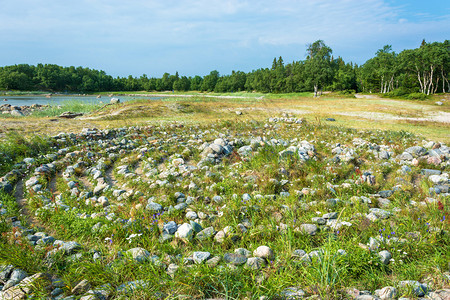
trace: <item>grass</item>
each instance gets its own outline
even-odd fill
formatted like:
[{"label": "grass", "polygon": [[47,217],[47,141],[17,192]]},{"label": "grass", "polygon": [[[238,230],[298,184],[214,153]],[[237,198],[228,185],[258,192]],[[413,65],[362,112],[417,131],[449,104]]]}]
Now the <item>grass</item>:
[{"label": "grass", "polygon": [[[65,142],[49,138],[26,138],[19,134],[9,136],[0,146],[11,160],[4,167],[3,175],[26,156],[36,157],[37,161],[30,169],[25,180],[29,178],[34,167],[47,162],[41,155],[67,147],[73,155],[58,155],[57,197],[49,191],[36,192],[27,190],[25,194],[30,210],[37,215],[41,226],[38,230],[53,234],[56,239],[76,241],[83,245],[82,257],[74,260],[60,254],[50,265],[45,259],[48,248],[30,247],[25,237],[17,238],[5,218],[19,214],[13,197],[0,193],[0,204],[9,210],[0,223],[0,262],[14,264],[30,273],[47,272],[64,279],[66,296],[81,279],[86,279],[96,288],[108,283],[112,288],[111,298],[155,299],[184,299],[222,298],[229,299],[258,299],[262,295],[277,300],[287,287],[299,287],[309,295],[325,299],[346,299],[345,290],[350,287],[373,291],[388,285],[397,287],[400,280],[432,281],[433,288],[448,288],[450,282],[443,280],[450,258],[450,240],[449,235],[450,197],[430,195],[437,200],[434,204],[425,202],[432,184],[425,178],[418,175],[422,168],[439,168],[444,172],[450,172],[449,165],[432,166],[423,161],[408,174],[399,173],[400,165],[378,159],[374,145],[386,145],[394,157],[413,145],[422,145],[422,138],[410,132],[414,125],[426,136],[445,139],[445,126],[435,123],[413,124],[387,120],[380,122],[337,116],[335,109],[345,109],[345,104],[359,105],[355,99],[307,98],[297,95],[292,98],[262,99],[229,99],[179,98],[156,101],[133,101],[106,107],[90,116],[96,119],[58,121],[56,131],[77,130],[82,126],[109,128],[116,137],[112,144],[103,144],[81,136]],[[211,238],[202,240],[195,236],[190,243],[176,239],[162,244],[159,240],[163,224],[172,221],[181,224],[187,222],[186,211],[176,211],[176,191],[192,197],[189,209],[207,215],[197,221],[205,228],[212,226],[217,231],[231,225],[230,234],[220,243]],[[184,263],[195,251],[208,251],[214,256],[222,257],[238,248],[245,248],[252,252],[261,245],[268,245],[276,253],[260,271],[244,267],[231,268],[221,260],[217,267]],[[201,159],[200,144],[213,141],[221,135],[234,143],[234,151],[219,164],[205,163],[205,168],[187,172],[174,165],[174,159],[182,157],[187,164],[195,167]],[[89,170],[95,167],[106,173],[110,165],[113,169],[115,188],[100,193],[109,199],[110,205],[108,210],[97,204],[93,195],[86,195],[98,184]],[[337,212],[337,222],[350,222],[350,226],[324,227],[314,235],[305,234],[296,228],[328,212]],[[377,111],[399,107],[407,114],[419,115],[411,105],[384,100],[362,101],[358,110]],[[281,158],[279,152],[304,140],[314,145],[316,155],[306,162],[295,155]],[[282,112],[303,116],[294,110],[308,110],[307,123],[268,122],[269,117],[280,116]],[[123,253],[134,247],[142,247],[159,258],[139,264]],[[127,282],[138,280],[145,282],[145,287],[130,294],[119,293],[116,288]],[[380,207],[393,213],[389,218],[372,221],[364,217],[371,209]],[[397,186],[400,190],[389,197],[390,202],[384,207],[371,195]],[[352,151],[354,158],[346,162],[333,160],[337,142],[344,151]],[[144,209],[150,197],[167,208],[162,214]],[[318,251],[309,264],[292,256],[299,248],[307,253]],[[377,254],[379,250],[389,250],[393,259],[387,267],[380,262]],[[253,153],[248,157],[238,154],[239,146],[253,144]],[[370,251],[364,248],[371,238],[379,239],[378,251]],[[376,177],[375,185],[359,182],[367,171]],[[172,277],[163,268],[172,263],[178,264],[178,270]],[[129,196],[119,197],[114,194],[113,189],[133,190]],[[46,117],[26,117],[20,122],[45,122]],[[120,174],[118,166],[129,164],[129,173]],[[63,180],[60,174],[74,167],[75,172]],[[411,295],[411,290],[399,288],[399,296]],[[358,147],[353,143],[356,137],[368,142]],[[143,127],[121,131],[116,128],[136,125]],[[67,186],[70,179],[78,183],[75,191]],[[220,204],[211,199],[217,194],[224,199]],[[101,259],[93,260],[94,251],[101,253]],[[249,142],[256,137],[264,138],[265,142]],[[323,121],[325,117],[336,117],[336,122]],[[192,181],[200,190],[188,189]],[[49,178],[42,177],[43,187],[47,186]],[[43,287],[35,293],[48,294]],[[245,114],[237,116],[235,110],[242,110]],[[243,193],[252,196],[244,201]],[[425,105],[419,109],[436,109]],[[137,175],[137,168],[142,169],[142,175]],[[269,144],[275,138],[279,144]],[[101,228],[92,229],[99,222]],[[240,232],[243,225],[247,233]]]},{"label": "grass", "polygon": [[46,117],[56,117],[67,111],[75,113],[89,113],[101,107],[101,104],[91,103],[86,103],[85,101],[75,100],[68,101],[63,101],[61,104],[57,105],[50,103],[50,108],[43,110],[37,110],[32,113],[31,117],[43,118]]}]

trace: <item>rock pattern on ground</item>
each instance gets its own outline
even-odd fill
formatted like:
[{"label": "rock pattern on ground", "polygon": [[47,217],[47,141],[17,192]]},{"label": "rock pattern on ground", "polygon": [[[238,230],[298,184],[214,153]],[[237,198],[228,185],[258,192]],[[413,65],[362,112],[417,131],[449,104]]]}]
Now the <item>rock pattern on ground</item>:
[{"label": "rock pattern on ground", "polygon": [[[82,223],[84,219],[92,222],[91,234],[95,237],[110,233],[110,228],[117,226],[128,232],[125,240],[131,245],[117,253],[115,261],[127,258],[129,262],[139,266],[150,264],[172,276],[194,267],[225,268],[232,270],[243,268],[254,273],[268,271],[279,264],[292,263],[312,267],[326,259],[327,255],[346,256],[349,249],[340,249],[332,253],[325,249],[294,250],[287,259],[265,245],[256,245],[253,249],[237,248],[232,252],[231,245],[246,241],[271,229],[252,218],[252,214],[260,213],[273,220],[276,234],[283,235],[289,232],[304,239],[314,239],[324,236],[339,237],[340,232],[364,222],[381,225],[396,219],[401,208],[394,206],[397,195],[405,190],[403,180],[414,174],[430,186],[429,195],[420,203],[411,201],[407,204],[413,208],[432,204],[439,205],[444,197],[449,197],[449,149],[446,145],[433,143],[397,149],[356,138],[349,143],[328,143],[318,140],[270,138],[265,135],[244,136],[194,130],[187,136],[165,134],[161,139],[162,130],[152,130],[152,136],[146,132],[151,129],[128,128],[104,130],[86,128],[79,134],[59,134],[51,138],[61,145],[55,152],[39,158],[26,158],[0,180],[0,190],[11,194],[19,178],[23,178],[25,193],[41,204],[33,213],[37,219],[53,213],[73,215]],[[242,166],[269,149],[280,160],[295,160],[303,165],[327,160],[326,171],[334,174],[333,166],[354,164],[364,168],[363,160],[368,155],[381,165],[393,170],[398,184],[384,187],[378,180],[379,170],[354,168],[355,179],[347,179],[341,183],[327,180],[325,175],[309,174],[305,182],[320,182],[296,189],[295,180],[284,167],[277,170],[278,174],[264,182],[255,169],[243,172]],[[100,261],[109,254],[84,247],[80,241],[63,241],[54,236],[28,228],[16,218],[10,218],[8,224],[37,249],[49,248],[45,261],[51,266],[59,256],[68,264],[85,257]],[[390,248],[420,237],[414,232],[401,239],[383,232],[359,245],[379,260],[374,262],[390,267],[399,260],[399,255]],[[449,295],[447,290],[433,290],[423,283],[407,279],[395,287],[384,287],[371,294],[357,294],[356,299],[397,299],[400,289],[411,288],[416,296],[432,296],[436,298]],[[185,254],[178,257],[156,252],[138,246],[150,233],[135,230],[141,220],[122,214],[129,203],[133,203],[130,216],[144,214],[151,224],[148,228],[160,243],[177,247]],[[33,276],[43,280],[41,275],[31,275],[9,264],[0,269],[0,279],[3,283],[3,293],[10,292]],[[101,298],[100,293],[85,280],[81,280],[70,292],[86,299]],[[53,195],[48,180],[58,172],[61,176],[70,196],[63,194]],[[245,192],[231,196],[221,183],[231,179],[244,184]],[[137,288],[146,286],[147,282],[137,280],[124,283],[115,290],[130,294]],[[299,210],[313,213],[311,218],[296,223],[286,221],[288,214]],[[352,197],[340,197],[340,191],[367,186],[374,190],[373,194],[362,193]],[[302,287],[290,287],[281,292],[288,300],[306,296]],[[287,117],[269,120],[268,130],[281,124],[300,125],[304,123]],[[221,220],[235,208],[230,205],[231,201],[238,202],[236,224],[224,224]],[[341,213],[342,207],[360,205],[362,212],[351,216]],[[117,243],[116,237],[111,233],[103,242],[112,249]],[[8,215],[8,207],[0,202],[0,215]],[[68,146],[73,145],[90,145],[78,151]],[[56,285],[51,292],[57,296],[63,294]],[[330,157],[323,157],[323,146],[330,152]],[[196,249],[190,253],[184,253],[184,247]],[[263,192],[259,185],[263,185],[271,192]],[[214,245],[206,252],[202,245]],[[319,198],[324,192],[329,196],[325,199]],[[171,193],[155,193],[161,189]],[[140,189],[142,185],[148,186],[148,190]],[[174,151],[166,151],[175,144]],[[439,231],[431,226],[428,231]],[[128,158],[137,156],[137,162]]]}]

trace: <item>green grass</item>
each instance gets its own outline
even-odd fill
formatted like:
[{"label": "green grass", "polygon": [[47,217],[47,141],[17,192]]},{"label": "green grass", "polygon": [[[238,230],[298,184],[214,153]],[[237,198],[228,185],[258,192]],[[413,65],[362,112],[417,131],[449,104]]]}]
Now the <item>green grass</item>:
[{"label": "green grass", "polygon": [[[109,283],[114,289],[127,281],[144,280],[149,286],[129,295],[113,292],[112,298],[153,299],[164,293],[163,299],[182,299],[181,294],[193,298],[258,299],[262,295],[275,300],[286,287],[300,287],[309,295],[325,299],[346,299],[345,289],[350,287],[373,291],[388,285],[395,286],[402,280],[423,280],[428,277],[434,278],[434,288],[448,288],[448,282],[441,280],[450,260],[449,216],[450,212],[450,197],[434,196],[441,204],[411,205],[410,200],[420,204],[429,196],[427,179],[416,176],[422,168],[439,168],[444,172],[450,172],[449,165],[434,166],[423,162],[409,174],[398,173],[400,166],[392,161],[389,166],[376,159],[372,144],[386,145],[397,155],[410,146],[422,144],[422,138],[406,131],[358,130],[317,121],[297,124],[283,122],[269,123],[265,118],[226,119],[219,113],[210,117],[210,122],[192,120],[183,124],[171,122],[170,117],[188,118],[209,113],[211,107],[226,109],[235,105],[239,100],[222,101],[214,98],[206,101],[200,97],[155,102],[135,101],[105,108],[105,114],[123,109],[124,114],[116,116],[118,122],[125,117],[140,119],[148,108],[156,124],[122,133],[113,143],[124,147],[116,157],[111,157],[107,146],[78,138],[79,145],[75,147],[72,143],[60,144],[57,148],[70,147],[70,151],[82,150],[60,162],[59,171],[78,163],[75,173],[68,179],[80,182],[77,188],[80,193],[93,190],[82,182],[88,180],[93,187],[96,183],[88,170],[102,161],[112,166],[118,187],[134,193],[126,199],[117,199],[111,190],[102,193],[111,203],[108,214],[114,213],[116,221],[107,220],[105,216],[83,219],[79,215],[106,212],[91,196],[80,200],[68,187],[66,179],[58,178],[56,186],[61,199],[71,209],[54,208],[43,211],[45,197],[55,204],[57,198],[49,192],[38,193],[27,191],[26,196],[32,213],[36,212],[43,231],[49,232],[57,239],[76,241],[83,245],[82,258],[74,262],[61,255],[51,264],[45,263],[45,250],[30,250],[26,241],[16,243],[7,222],[0,222],[0,262],[13,264],[29,272],[48,272],[64,279],[67,292],[83,279],[87,279],[95,288]],[[211,239],[160,243],[161,224],[172,220],[179,224],[186,223],[185,212],[170,209],[161,214],[153,213],[144,209],[150,196],[166,207],[176,206],[175,192],[182,192],[193,199],[189,209],[207,214],[199,223],[205,228],[212,226],[217,232],[227,226],[234,227],[222,244]],[[276,255],[259,271],[244,267],[230,268],[222,260],[217,267],[184,264],[183,260],[196,251],[208,251],[214,256],[222,256],[239,248],[245,248],[252,252],[261,245],[269,245]],[[184,177],[175,174],[162,178],[163,170],[182,173],[172,162],[180,156],[189,164],[196,165],[202,157],[198,147],[205,141],[212,142],[221,134],[235,143],[235,151],[218,166],[208,163],[207,169],[194,171]],[[288,146],[261,144],[249,158],[241,157],[236,151],[246,140],[259,136],[293,144],[306,140],[315,146],[315,157],[305,162],[297,156],[282,158],[277,154]],[[0,148],[13,160],[4,167],[6,171],[25,156],[39,157],[39,153],[47,153],[54,144],[46,139],[33,141],[14,134]],[[390,218],[372,222],[361,216],[381,206],[373,196],[369,205],[360,198],[400,185],[402,190],[394,193],[386,209],[394,213]],[[322,228],[314,237],[303,233],[296,228],[328,212],[337,212],[339,221],[351,222],[351,226]],[[141,247],[160,258],[158,263],[138,263],[118,254],[135,247]],[[381,264],[376,253],[363,248],[370,238],[381,238],[379,249],[391,251],[394,260],[387,266]],[[347,163],[332,161],[337,142],[344,149],[353,148],[355,157]],[[320,251],[310,264],[292,258],[293,250]],[[126,164],[132,172],[139,166],[147,176],[130,176],[118,174],[117,167]],[[4,195],[0,200],[11,212],[7,217],[18,213],[13,197]],[[368,170],[376,177],[376,185],[355,182]],[[179,266],[178,272],[171,278],[160,265],[174,263]],[[353,145],[354,138],[361,138],[368,142],[364,147]],[[240,233],[238,224],[251,223],[245,234]],[[289,193],[282,197],[259,197],[264,195],[279,194],[283,191]],[[187,188],[193,181],[202,190],[192,191]],[[102,254],[102,258],[94,262],[92,255],[94,250]],[[211,200],[216,195],[223,196],[223,203],[218,204]],[[138,146],[138,152],[122,144],[129,142]],[[249,103],[262,103],[264,99],[244,99]],[[103,224],[98,231],[92,231],[92,226],[99,222]],[[167,179],[167,186],[159,186],[154,182]],[[245,192],[252,196],[247,202],[241,198]],[[335,204],[329,201],[331,197],[341,199]],[[297,193],[308,187],[310,194]],[[402,289],[400,295],[409,295],[410,291]],[[46,187],[48,178],[40,178]],[[347,255],[336,254],[341,248]],[[279,185],[282,180],[289,180],[284,186]],[[94,157],[88,159],[87,152],[93,153]],[[45,295],[45,288],[38,290]]]},{"label": "green grass", "polygon": [[88,103],[84,101],[80,100],[72,100],[68,101],[64,101],[60,104],[57,105],[50,102],[50,108],[41,110],[37,110],[31,113],[31,117],[55,117],[60,115],[65,112],[81,113],[85,114],[93,111],[100,108],[103,104],[92,103]]}]

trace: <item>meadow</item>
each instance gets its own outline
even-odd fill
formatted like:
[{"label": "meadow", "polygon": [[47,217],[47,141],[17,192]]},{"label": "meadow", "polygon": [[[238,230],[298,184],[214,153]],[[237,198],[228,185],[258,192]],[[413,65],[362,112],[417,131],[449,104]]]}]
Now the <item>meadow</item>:
[{"label": "meadow", "polygon": [[[450,158],[449,107],[448,94],[424,101],[398,100],[376,97],[366,99],[330,94],[315,99],[309,94],[243,94],[194,94],[190,97],[172,97],[151,101],[141,100],[103,106],[85,106],[80,103],[70,103],[57,109],[42,110],[23,117],[0,115],[0,219],[0,299],[275,299],[448,299],[450,295],[450,199],[449,188]],[[82,117],[67,120],[56,117],[63,111],[84,112]],[[434,103],[443,99],[443,106]]]}]

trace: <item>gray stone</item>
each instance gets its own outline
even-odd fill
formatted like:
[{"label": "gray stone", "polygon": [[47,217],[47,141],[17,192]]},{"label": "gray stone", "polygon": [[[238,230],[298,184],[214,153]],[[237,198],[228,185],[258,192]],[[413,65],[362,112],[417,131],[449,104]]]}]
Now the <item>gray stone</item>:
[{"label": "gray stone", "polygon": [[153,202],[149,201],[146,207],[146,210],[148,210],[152,212],[161,212],[163,210],[163,206],[157,203]]},{"label": "gray stone", "polygon": [[133,248],[126,251],[126,254],[131,256],[132,258],[133,259],[138,262],[141,263],[145,261],[150,257],[150,253],[145,249],[144,248],[136,247],[137,248]]},{"label": "gray stone", "polygon": [[422,156],[426,154],[428,150],[427,149],[420,146],[414,146],[405,150],[405,152],[409,153],[415,157],[417,157]]},{"label": "gray stone", "polygon": [[271,260],[274,258],[274,254],[272,249],[270,247],[266,246],[259,246],[253,253],[254,256],[267,259],[267,260]]},{"label": "gray stone", "polygon": [[364,294],[362,295],[360,295],[355,298],[355,300],[380,300],[380,298],[376,296],[372,295],[368,295]]},{"label": "gray stone", "polygon": [[385,250],[378,252],[378,255],[380,258],[381,263],[388,265],[390,262],[390,258],[391,260],[392,256],[390,252],[386,250]]},{"label": "gray stone", "polygon": [[186,218],[190,220],[194,220],[197,219],[198,216],[196,212],[192,211],[190,211],[186,213]]},{"label": "gray stone", "polygon": [[210,252],[194,252],[193,255],[193,259],[196,264],[200,264],[204,262],[210,258],[211,256]]},{"label": "gray stone", "polygon": [[120,103],[120,99],[118,98],[111,98],[110,103],[112,104],[116,104]]},{"label": "gray stone", "polygon": [[434,300],[449,300],[450,298],[450,289],[440,289],[442,290],[437,290],[433,292],[431,292],[428,296],[429,299]]},{"label": "gray stone", "polygon": [[375,290],[375,295],[379,297],[382,300],[392,300],[397,298],[398,292],[396,288],[394,287],[388,286],[376,291]]},{"label": "gray stone", "polygon": [[226,253],[223,258],[225,262],[237,266],[246,263],[247,259],[247,257],[243,255],[235,253]]},{"label": "gray stone", "polygon": [[288,287],[281,292],[282,299],[285,300],[293,300],[302,299],[305,295],[306,294],[301,288],[297,287]]},{"label": "gray stone", "polygon": [[217,195],[212,198],[212,199],[215,203],[220,204],[223,202],[223,198],[221,196]]},{"label": "gray stone", "polygon": [[387,160],[391,157],[390,156],[389,152],[388,152],[384,150],[382,150],[381,152],[380,150],[379,157],[380,159],[384,159]]},{"label": "gray stone", "polygon": [[393,214],[385,210],[377,208],[370,208],[369,211],[369,213],[375,215],[377,218],[382,219],[386,219],[390,217]]},{"label": "gray stone", "polygon": [[317,233],[318,233],[319,229],[315,224],[302,224],[300,227],[300,231],[305,234],[314,235]]},{"label": "gray stone", "polygon": [[221,257],[220,256],[217,256],[213,257],[207,260],[206,263],[209,267],[216,267],[219,263],[221,261]]},{"label": "gray stone", "polygon": [[292,257],[296,258],[300,258],[307,254],[306,251],[305,251],[301,249],[297,249],[293,251]]},{"label": "gray stone", "polygon": [[426,169],[422,169],[421,172],[422,175],[427,176],[436,175],[440,175],[442,172],[440,170]]},{"label": "gray stone", "polygon": [[70,255],[75,253],[80,250],[81,250],[82,246],[78,243],[74,241],[70,241],[68,242],[64,242],[61,247],[61,249],[66,255]]},{"label": "gray stone", "polygon": [[421,297],[425,296],[427,293],[428,289],[426,285],[425,284],[421,284],[420,282],[412,280],[407,280],[405,281],[400,281],[399,284],[400,287],[404,287],[412,289],[412,290],[416,296]]},{"label": "gray stone", "polygon": [[218,231],[214,237],[214,240],[219,243],[225,242],[224,241],[226,237],[226,233],[222,230],[220,231]]},{"label": "gray stone", "polygon": [[254,270],[258,270],[262,268],[266,265],[266,261],[262,258],[258,257],[250,257],[252,258],[248,258],[246,263],[246,267]]},{"label": "gray stone", "polygon": [[33,275],[25,278],[18,284],[2,292],[0,292],[0,298],[3,299],[26,299],[27,295],[31,294],[34,289],[36,285],[37,281],[46,280],[48,280],[47,276],[42,273],[37,273]]},{"label": "gray stone", "polygon": [[180,211],[182,211],[186,209],[187,208],[187,204],[183,202],[184,203],[180,203],[174,206],[174,209]]},{"label": "gray stone", "polygon": [[175,231],[176,233],[178,227],[176,223],[173,221],[169,221],[169,222],[163,225],[163,232],[165,232],[171,235],[175,234]]},{"label": "gray stone", "polygon": [[327,213],[322,216],[322,218],[327,219],[337,219],[338,215],[338,213],[336,212],[330,212],[332,213]]},{"label": "gray stone", "polygon": [[181,239],[185,241],[189,241],[192,240],[194,232],[192,227],[191,224],[185,223],[179,227],[175,233],[175,237]]},{"label": "gray stone", "polygon": [[385,191],[381,191],[377,194],[381,195],[379,196],[383,198],[388,198],[393,195],[393,191],[391,190],[383,190]]},{"label": "gray stone", "polygon": [[202,231],[203,229],[203,228],[200,224],[196,222],[191,220],[190,223],[191,226],[195,233],[198,233]]},{"label": "gray stone", "polygon": [[324,225],[326,224],[326,220],[324,218],[320,217],[315,217],[311,218],[311,221],[317,223],[319,225]]},{"label": "gray stone", "polygon": [[19,110],[11,110],[10,113],[12,116],[16,116],[20,117],[25,115]]},{"label": "gray stone", "polygon": [[196,238],[200,240],[205,240],[210,239],[213,235],[214,237],[215,231],[213,227],[208,227],[200,231],[196,236]]},{"label": "gray stone", "polygon": [[403,160],[410,161],[414,159],[414,156],[411,154],[407,152],[403,152],[398,158],[401,160]]},{"label": "gray stone", "polygon": [[244,248],[239,248],[235,249],[234,253],[235,253],[246,256],[248,258],[252,256],[252,253],[248,250]]},{"label": "gray stone", "polygon": [[88,291],[91,287],[90,283],[85,279],[80,282],[73,288],[71,292],[76,295],[79,295],[84,293]]},{"label": "gray stone", "polygon": [[7,281],[10,277],[12,270],[13,272],[14,266],[12,265],[4,265],[0,266],[0,280],[3,281]]}]

